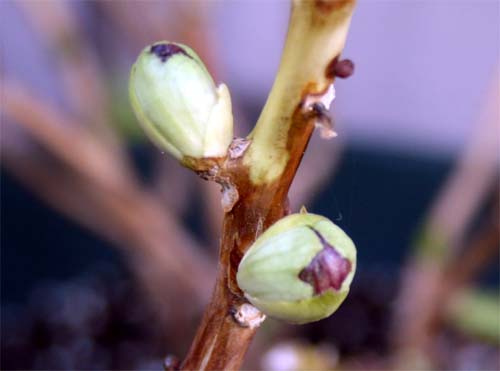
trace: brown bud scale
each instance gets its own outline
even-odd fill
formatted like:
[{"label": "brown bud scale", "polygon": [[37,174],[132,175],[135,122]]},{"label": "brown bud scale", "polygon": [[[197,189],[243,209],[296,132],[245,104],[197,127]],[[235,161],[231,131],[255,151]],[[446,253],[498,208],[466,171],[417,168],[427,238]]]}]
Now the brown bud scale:
[{"label": "brown bud scale", "polygon": [[347,259],[341,256],[334,247],[327,242],[319,232],[312,228],[311,229],[323,244],[323,249],[313,258],[309,265],[302,270],[299,274],[299,278],[313,287],[314,295],[319,295],[330,289],[339,290],[348,274],[350,273],[352,266],[351,262]]},{"label": "brown bud scale", "polygon": [[160,58],[162,62],[166,62],[168,59],[174,55],[179,53],[184,55],[188,57],[189,58],[193,58],[188,54],[187,54],[185,50],[179,46],[175,44],[156,44],[151,46],[150,51],[153,55],[154,54]]}]

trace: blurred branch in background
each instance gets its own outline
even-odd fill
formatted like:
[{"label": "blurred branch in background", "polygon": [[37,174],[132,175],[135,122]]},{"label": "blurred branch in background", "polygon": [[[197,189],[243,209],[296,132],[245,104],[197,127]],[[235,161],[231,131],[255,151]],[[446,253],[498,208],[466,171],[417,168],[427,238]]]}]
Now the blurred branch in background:
[{"label": "blurred branch in background", "polygon": [[123,38],[127,41],[126,45],[135,54],[153,41],[167,40],[179,42],[189,45],[201,55],[205,64],[210,72],[216,76],[221,63],[217,60],[216,45],[212,31],[209,27],[207,18],[213,5],[202,2],[191,2],[187,3],[177,2],[143,2],[127,0],[122,2],[120,7],[108,2],[99,2],[95,4],[118,30],[117,34],[119,38]]},{"label": "blurred branch in background", "polygon": [[[197,314],[207,298],[211,288],[210,281],[201,277],[211,277],[214,267],[192,237],[177,221],[177,217],[165,208],[149,191],[142,188],[128,160],[127,152],[118,134],[110,124],[107,91],[108,82],[96,51],[87,39],[76,14],[75,4],[64,2],[37,3],[24,1],[21,6],[45,43],[45,48],[54,54],[64,81],[65,95],[69,100],[73,115],[65,114],[28,93],[29,89],[13,82],[3,81],[2,111],[5,116],[23,128],[22,134],[27,134],[36,148],[41,147],[45,152],[14,153],[12,146],[2,146],[2,163],[24,184],[52,206],[118,245],[129,257],[132,266],[155,308],[158,319],[169,330],[164,332],[173,340],[186,331],[193,316]],[[179,192],[169,198],[174,199],[184,192],[180,186]],[[178,305],[170,306],[172,297],[176,298]],[[2,131],[8,134],[18,130],[10,128]],[[176,167],[168,173],[183,172]],[[155,23],[165,27],[159,20]]]},{"label": "blurred branch in background", "polygon": [[[487,220],[479,237],[471,244],[466,243],[472,221],[489,195],[494,192],[498,194],[499,177],[498,160],[498,134],[500,127],[498,107],[499,92],[498,81],[498,71],[492,78],[493,84],[486,99],[486,103],[467,147],[434,203],[428,218],[424,222],[414,246],[412,247],[413,257],[405,269],[400,293],[395,310],[394,329],[394,341],[398,352],[396,356],[396,366],[432,367],[433,341],[435,337],[437,319],[443,315],[443,309],[447,307],[446,300],[452,298],[457,289],[475,276],[498,250],[498,212],[492,213],[493,217]],[[465,256],[459,257],[461,248],[465,248]]]},{"label": "blurred branch in background", "polygon": [[44,46],[54,57],[59,71],[63,78],[65,96],[69,99],[72,110],[78,119],[95,132],[96,136],[108,146],[110,153],[116,157],[114,160],[116,164],[123,163],[126,158],[124,149],[120,144],[120,139],[113,130],[107,117],[108,113],[109,98],[107,92],[105,73],[100,66],[97,52],[86,36],[82,28],[73,5],[69,2],[58,1],[44,2],[20,1],[18,3],[28,17],[28,19],[42,39]]},{"label": "blurred branch in background", "polygon": [[[9,147],[3,147],[2,158],[5,166],[25,184],[50,204],[113,242],[123,246],[132,259],[133,265],[165,323],[174,324],[176,318],[186,315],[186,310],[176,306],[166,305],[174,294],[180,302],[184,300],[190,303],[190,307],[196,312],[206,300],[210,287],[202,277],[209,277],[213,271],[213,266],[193,239],[167,210],[138,185],[135,179],[117,171],[120,167],[115,165],[106,147],[97,141],[79,125],[72,125],[72,120],[42,103],[14,83],[3,82],[2,112],[5,116],[20,126],[33,142],[45,150],[51,157],[46,160],[40,160],[40,153],[33,153],[29,156],[19,156],[5,151]],[[198,272],[198,276],[193,276],[186,265]],[[170,310],[179,312],[174,315]]]},{"label": "blurred branch in background", "polygon": [[448,323],[468,335],[496,345],[500,345],[500,335],[498,330],[500,325],[499,313],[498,309],[500,305],[500,297],[498,293],[492,290],[470,289],[471,288],[458,291],[447,304],[445,311],[446,319]]},{"label": "blurred branch in background", "polygon": [[456,289],[469,284],[481,273],[484,268],[488,266],[499,252],[500,242],[499,203],[498,192],[497,197],[493,199],[493,204],[489,207],[488,214],[482,224],[474,234],[470,242],[465,242],[461,249],[461,253],[456,256],[448,263],[445,275],[448,279],[448,284],[452,293]]},{"label": "blurred branch in background", "polygon": [[[154,192],[141,186],[128,160],[127,150],[109,118],[108,80],[94,45],[87,38],[76,13],[77,5],[66,2],[54,2],[46,3],[22,2],[18,4],[43,40],[44,46],[54,57],[64,81],[64,94],[69,100],[72,114],[66,114],[31,94],[28,88],[13,81],[14,76],[8,76],[9,80],[2,82],[2,115],[23,129],[12,127],[6,128],[7,122],[2,122],[5,141],[9,142],[9,135],[29,137],[32,145],[20,153],[13,145],[2,146],[2,164],[14,175],[50,205],[123,248],[156,309],[158,319],[169,328],[172,339],[186,331],[186,326],[206,301],[211,288],[210,280],[202,278],[212,276],[214,265],[201,249],[193,238],[179,223],[173,210],[183,211],[179,202],[187,192],[181,185],[176,193],[169,189],[169,199],[177,201],[177,208],[166,209],[171,205],[156,198]],[[162,186],[171,189],[172,179],[187,179],[177,175],[183,171],[176,166],[167,170],[169,183]],[[140,28],[148,33],[155,25],[165,33],[165,24],[157,13],[156,21]],[[172,297],[176,298],[178,305],[170,306]],[[132,35],[136,29],[126,32]]]}]

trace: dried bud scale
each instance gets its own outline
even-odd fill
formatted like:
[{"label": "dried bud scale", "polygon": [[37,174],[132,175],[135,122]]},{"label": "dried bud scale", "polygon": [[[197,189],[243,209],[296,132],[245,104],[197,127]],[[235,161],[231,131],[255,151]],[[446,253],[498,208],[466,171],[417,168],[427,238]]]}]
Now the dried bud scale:
[{"label": "dried bud scale", "polygon": [[326,218],[318,215],[301,213],[287,216],[276,223],[260,236],[246,253],[239,265],[237,276],[238,284],[249,301],[267,315],[293,323],[305,323],[319,320],[332,314],[339,306],[348,294],[350,284],[353,278],[356,266],[356,250],[352,241],[341,229]]},{"label": "dried bud scale", "polygon": [[[233,122],[230,96],[226,85],[222,84],[216,87],[204,64],[192,49],[184,45],[162,41],[147,47],[142,51],[132,69],[130,78],[129,89],[130,98],[135,114],[148,135],[161,149],[166,150],[181,161],[185,158],[198,159],[225,156],[233,135]],[[193,161],[188,162],[182,161],[189,166]]]}]

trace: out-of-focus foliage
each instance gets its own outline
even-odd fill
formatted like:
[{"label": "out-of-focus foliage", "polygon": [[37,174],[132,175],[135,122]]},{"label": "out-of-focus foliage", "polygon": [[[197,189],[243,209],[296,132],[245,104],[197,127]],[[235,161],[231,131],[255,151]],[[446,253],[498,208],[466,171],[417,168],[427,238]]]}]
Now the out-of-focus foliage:
[{"label": "out-of-focus foliage", "polygon": [[456,296],[449,304],[449,320],[454,326],[468,335],[486,340],[497,346],[500,344],[500,298],[498,292],[491,291],[469,290],[465,290]]}]

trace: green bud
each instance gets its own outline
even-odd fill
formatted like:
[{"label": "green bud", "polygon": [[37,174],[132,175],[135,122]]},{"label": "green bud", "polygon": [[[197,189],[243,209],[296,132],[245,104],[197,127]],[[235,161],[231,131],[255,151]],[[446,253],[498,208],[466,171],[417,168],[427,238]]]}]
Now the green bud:
[{"label": "green bud", "polygon": [[326,218],[318,215],[302,213],[290,215],[278,221],[262,234],[247,251],[240,263],[237,274],[237,281],[245,296],[253,305],[269,316],[289,322],[300,324],[319,320],[327,317],[335,311],[346,297],[356,269],[356,249],[352,241],[341,229]]},{"label": "green bud", "polygon": [[149,137],[161,148],[169,152],[181,161],[185,157],[196,158],[221,157],[225,155],[233,136],[233,122],[230,96],[227,86],[223,84],[216,87],[204,64],[192,49],[184,45],[162,41],[147,47],[142,51],[132,68],[129,86],[130,99],[136,115]]}]

